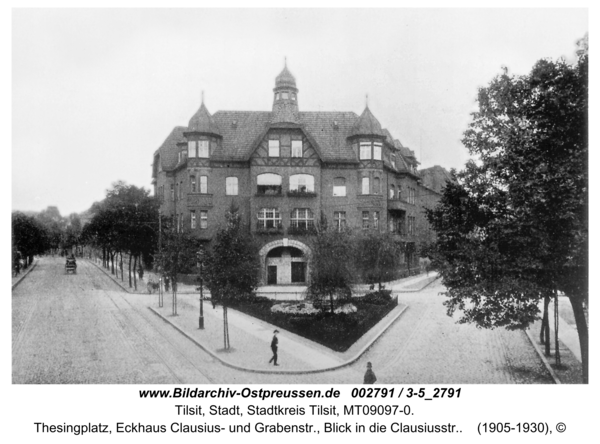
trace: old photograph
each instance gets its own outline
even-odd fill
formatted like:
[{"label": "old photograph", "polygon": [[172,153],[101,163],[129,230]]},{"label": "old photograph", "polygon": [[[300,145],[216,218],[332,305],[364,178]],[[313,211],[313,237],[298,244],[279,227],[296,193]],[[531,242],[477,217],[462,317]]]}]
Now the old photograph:
[{"label": "old photograph", "polygon": [[589,384],[588,295],[588,10],[581,9],[30,9],[12,10],[11,273],[12,385],[47,384]]}]

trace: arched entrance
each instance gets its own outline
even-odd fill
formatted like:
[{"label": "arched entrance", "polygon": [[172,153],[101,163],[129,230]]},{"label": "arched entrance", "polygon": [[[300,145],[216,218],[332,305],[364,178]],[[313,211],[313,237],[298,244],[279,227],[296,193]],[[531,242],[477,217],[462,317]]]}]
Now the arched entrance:
[{"label": "arched entrance", "polygon": [[262,247],[259,253],[261,261],[262,273],[262,280],[264,285],[307,285],[309,278],[309,270],[310,250],[306,245],[294,240],[283,239],[271,242]]}]

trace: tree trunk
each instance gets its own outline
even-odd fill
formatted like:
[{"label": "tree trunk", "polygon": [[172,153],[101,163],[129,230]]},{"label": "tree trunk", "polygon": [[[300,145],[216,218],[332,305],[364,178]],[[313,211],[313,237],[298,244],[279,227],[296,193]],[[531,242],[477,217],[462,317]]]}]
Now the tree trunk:
[{"label": "tree trunk", "polygon": [[119,262],[121,274],[121,279],[123,283],[124,278],[123,271],[123,262],[122,251],[120,254],[120,260]]},{"label": "tree trunk", "polygon": [[554,318],[555,340],[555,365],[560,366],[561,364],[561,359],[559,345],[559,311],[558,298],[558,294],[555,290],[554,297]]},{"label": "tree trunk", "polygon": [[544,309],[541,328],[540,333],[540,341],[545,347],[545,355],[549,357],[551,352],[550,337],[549,316],[548,312],[549,304],[549,296],[545,294],[544,299]]},{"label": "tree trunk", "polygon": [[177,296],[176,285],[172,285],[172,297],[173,295],[172,302],[172,307],[173,315],[177,315]]},{"label": "tree trunk", "polygon": [[137,290],[137,279],[136,274],[137,260],[137,256],[134,255],[134,260],[133,273],[134,289]]},{"label": "tree trunk", "polygon": [[574,315],[579,338],[582,360],[583,383],[588,384],[588,362],[589,357],[588,352],[589,340],[587,322],[585,316],[585,312],[583,302],[583,298],[569,295],[569,297],[573,310]]},{"label": "tree trunk", "polygon": [[226,350],[230,348],[229,338],[228,325],[228,316],[227,307],[224,303],[223,306],[223,317],[224,325],[223,323],[224,331],[224,349],[227,349]]},{"label": "tree trunk", "polygon": [[334,314],[334,301],[333,292],[330,292],[330,304],[331,314]]},{"label": "tree trunk", "polygon": [[112,250],[110,253],[110,257],[111,273],[112,274],[114,275],[115,273],[114,260],[115,254]]},{"label": "tree trunk", "polygon": [[129,255],[129,267],[128,272],[129,288],[133,287],[132,286],[131,273],[131,252]]}]

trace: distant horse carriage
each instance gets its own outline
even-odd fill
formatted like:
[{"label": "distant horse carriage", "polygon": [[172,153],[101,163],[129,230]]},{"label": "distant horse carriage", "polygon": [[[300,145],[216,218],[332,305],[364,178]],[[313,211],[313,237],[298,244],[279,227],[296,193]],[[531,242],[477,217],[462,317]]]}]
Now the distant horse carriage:
[{"label": "distant horse carriage", "polygon": [[76,274],[77,265],[74,257],[68,257],[66,260],[65,268],[65,272],[66,274],[71,273]]}]

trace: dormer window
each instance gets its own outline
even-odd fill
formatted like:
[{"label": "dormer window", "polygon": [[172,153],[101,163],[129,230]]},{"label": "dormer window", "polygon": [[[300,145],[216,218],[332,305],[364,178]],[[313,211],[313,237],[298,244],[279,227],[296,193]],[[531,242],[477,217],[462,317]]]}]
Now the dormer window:
[{"label": "dormer window", "polygon": [[287,100],[289,97],[289,93],[287,92],[283,92],[281,93],[282,99]]},{"label": "dormer window", "polygon": [[280,96],[279,92],[276,92],[275,95],[275,100],[279,100]]},{"label": "dormer window", "polygon": [[375,142],[373,145],[373,159],[376,160],[382,160],[382,144],[380,143]]},{"label": "dormer window", "polygon": [[362,160],[366,160],[371,159],[371,143],[369,142],[361,142],[360,145],[360,159]]},{"label": "dormer window", "polygon": [[292,148],[291,157],[296,157],[300,158],[303,157],[303,144],[301,140],[292,140]]},{"label": "dormer window", "polygon": [[201,140],[199,141],[198,142],[198,157],[203,158],[209,158],[209,141],[207,140]]},{"label": "dormer window", "polygon": [[190,158],[194,158],[198,155],[196,154],[197,152],[196,141],[189,141],[188,144],[188,157]]},{"label": "dormer window", "polygon": [[268,156],[271,157],[278,157],[280,156],[279,151],[280,153],[279,146],[279,140],[269,140],[268,145]]},{"label": "dormer window", "polygon": [[293,101],[296,101],[296,93],[292,93],[291,97]]}]

